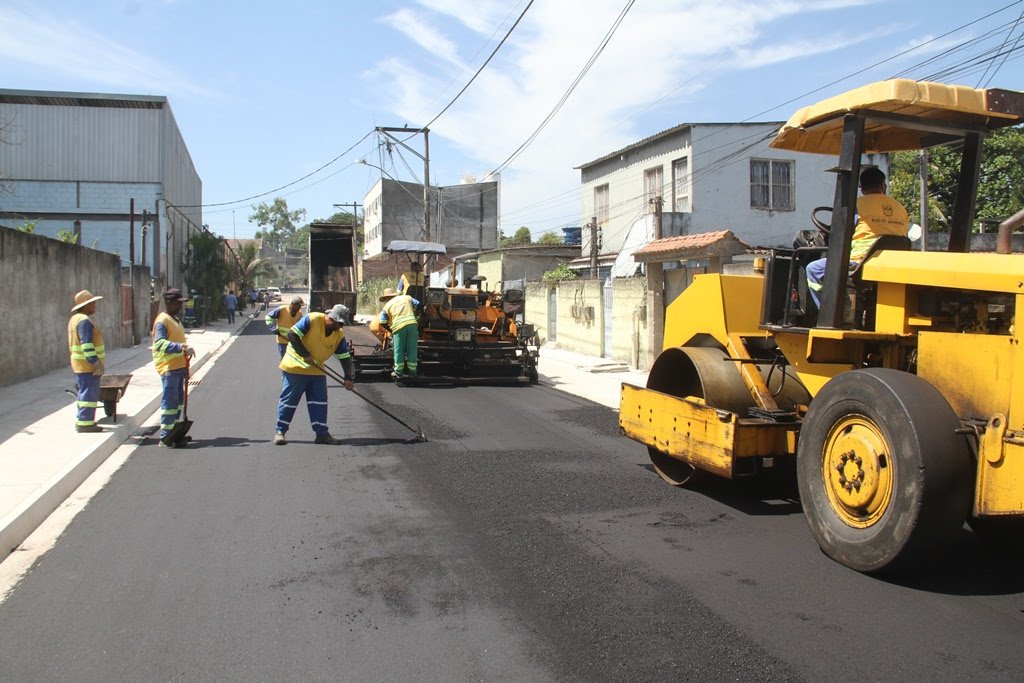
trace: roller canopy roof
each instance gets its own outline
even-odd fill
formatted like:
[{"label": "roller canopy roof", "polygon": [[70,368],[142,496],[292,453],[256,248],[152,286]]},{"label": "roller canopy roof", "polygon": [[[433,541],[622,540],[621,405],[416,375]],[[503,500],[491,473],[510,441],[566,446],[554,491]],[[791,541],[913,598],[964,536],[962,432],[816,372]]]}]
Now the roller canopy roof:
[{"label": "roller canopy roof", "polygon": [[440,243],[405,240],[394,240],[389,243],[387,247],[387,251],[393,253],[410,253],[446,255],[446,246]]},{"label": "roller canopy roof", "polygon": [[770,144],[772,148],[833,155],[839,154],[845,114],[864,114],[866,118],[863,152],[868,153],[927,148],[953,139],[952,130],[991,130],[1020,123],[1024,117],[1024,93],[997,89],[983,89],[903,79],[895,79],[866,85],[800,109],[786,122]]}]

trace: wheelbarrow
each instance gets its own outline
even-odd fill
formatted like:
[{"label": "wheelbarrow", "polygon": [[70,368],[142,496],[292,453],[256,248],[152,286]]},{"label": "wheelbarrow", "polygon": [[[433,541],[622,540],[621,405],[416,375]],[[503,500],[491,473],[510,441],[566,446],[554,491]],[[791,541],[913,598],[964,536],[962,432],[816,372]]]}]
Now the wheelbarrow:
[{"label": "wheelbarrow", "polygon": [[123,396],[132,377],[132,374],[117,375],[105,375],[101,375],[100,384],[100,400],[102,401],[105,415],[109,417],[113,416],[113,421],[116,422],[116,408],[118,400]]},{"label": "wheelbarrow", "polygon": [[[116,406],[118,401],[123,395],[132,377],[132,373],[122,375],[102,375],[100,381],[100,392],[99,397],[103,405],[104,412],[107,417],[113,417],[113,421],[116,422]],[[74,396],[78,396],[77,387],[74,389],[65,389],[65,392]]]}]

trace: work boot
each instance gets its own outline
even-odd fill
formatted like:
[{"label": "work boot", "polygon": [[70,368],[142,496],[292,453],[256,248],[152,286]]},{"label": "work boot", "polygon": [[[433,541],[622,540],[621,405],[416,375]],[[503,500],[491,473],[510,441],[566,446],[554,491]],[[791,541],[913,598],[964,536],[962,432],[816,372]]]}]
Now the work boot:
[{"label": "work boot", "polygon": [[315,440],[315,444],[324,445],[340,445],[341,441],[332,436],[328,433],[321,433],[316,436]]},{"label": "work boot", "polygon": [[273,445],[286,445],[287,441],[283,432],[276,432],[273,438]]},{"label": "work boot", "polygon": [[167,448],[178,448],[179,446],[178,442],[175,441],[168,438],[161,438],[158,443],[158,447]]},{"label": "work boot", "polygon": [[104,432],[103,428],[95,424],[91,425],[76,425],[76,432],[81,433],[95,433]]}]

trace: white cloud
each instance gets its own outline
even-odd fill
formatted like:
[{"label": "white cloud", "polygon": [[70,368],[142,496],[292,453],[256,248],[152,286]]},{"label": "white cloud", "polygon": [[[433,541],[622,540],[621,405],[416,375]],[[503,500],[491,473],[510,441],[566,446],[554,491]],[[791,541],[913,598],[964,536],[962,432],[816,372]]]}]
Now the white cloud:
[{"label": "white cloud", "polygon": [[461,68],[464,68],[458,57],[457,45],[432,26],[423,15],[404,8],[383,18],[382,20],[411,39],[430,54],[437,56]]},{"label": "white cloud", "polygon": [[0,8],[0,58],[9,62],[28,64],[53,72],[93,82],[102,88],[119,89],[136,89],[152,92],[209,95],[206,89],[183,77],[142,53],[108,39],[104,36],[73,21],[41,12],[27,14],[11,9]]},{"label": "white cloud", "polygon": [[[622,119],[669,97],[677,101],[700,91],[706,82],[725,72],[753,68],[844,49],[864,38],[854,31],[810,38],[787,24],[814,13],[877,4],[877,0],[662,0],[657,3],[635,3],[595,65],[554,120],[504,174],[503,210],[521,216],[529,205],[579,184],[579,172],[571,168],[655,132],[632,130]],[[624,0],[560,0],[556,2],[536,2],[501,51],[454,106],[430,128],[451,141],[466,155],[479,161],[480,168],[460,170],[479,174],[502,163],[533,131],[568,88],[624,6]],[[445,103],[431,97],[452,81],[453,73],[440,74],[392,60],[382,64],[388,107],[401,119],[421,123],[430,120]],[[473,72],[526,5],[521,2],[511,13],[506,3],[465,0],[418,0],[419,6],[436,13],[436,29],[453,36],[464,26],[478,35],[495,37],[470,68]],[[567,223],[577,220],[579,196],[568,193],[547,215]],[[770,32],[774,40],[770,45],[763,38]]]}]

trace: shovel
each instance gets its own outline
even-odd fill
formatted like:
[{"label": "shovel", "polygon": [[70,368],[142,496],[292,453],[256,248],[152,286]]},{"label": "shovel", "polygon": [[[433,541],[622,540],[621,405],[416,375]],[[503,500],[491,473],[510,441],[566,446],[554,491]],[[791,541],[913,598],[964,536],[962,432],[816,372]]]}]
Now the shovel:
[{"label": "shovel", "polygon": [[180,421],[177,421],[166,439],[175,446],[180,448],[192,439],[186,436],[193,423],[187,418],[188,395],[188,386],[190,375],[190,360],[186,354],[186,371],[183,386],[184,391],[183,406],[183,410]]},{"label": "shovel", "polygon": [[[421,428],[413,427],[398,417],[364,395],[353,389],[352,393],[371,405],[416,435],[412,442],[426,442],[427,439]],[[316,365],[328,376],[340,383],[344,384],[344,378],[338,373],[324,364],[318,362]]]}]

